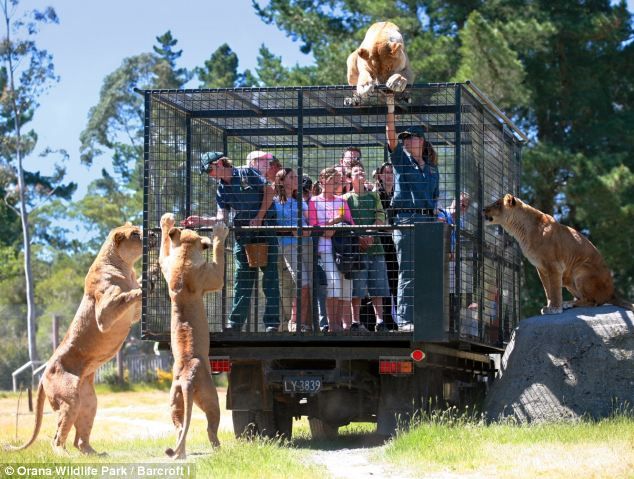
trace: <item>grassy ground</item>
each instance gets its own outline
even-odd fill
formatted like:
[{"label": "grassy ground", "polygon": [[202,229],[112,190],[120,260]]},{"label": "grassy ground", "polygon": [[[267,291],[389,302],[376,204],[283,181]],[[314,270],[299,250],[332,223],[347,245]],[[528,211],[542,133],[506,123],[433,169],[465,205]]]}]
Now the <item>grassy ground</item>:
[{"label": "grassy ground", "polygon": [[449,423],[445,421],[433,421],[421,424],[390,442],[377,460],[385,460],[413,471],[419,471],[418,477],[498,477],[507,479],[540,477],[549,479],[588,478],[634,478],[634,418],[630,415],[599,421],[523,426],[507,424],[488,425],[472,420]]},{"label": "grassy ground", "polygon": [[[233,435],[231,417],[223,408],[220,430],[221,450],[213,451],[207,442],[205,416],[195,407],[187,444],[188,458],[185,464],[194,465],[196,477],[233,478],[326,478],[335,475],[337,463],[345,463],[366,454],[372,465],[366,469],[371,474],[385,475],[385,471],[398,471],[398,477],[426,478],[549,478],[634,478],[634,420],[631,415],[603,421],[525,427],[514,425],[487,425],[473,418],[463,418],[450,414],[433,417],[386,443],[373,434],[374,424],[355,424],[342,429],[339,439],[328,442],[311,440],[307,420],[294,422],[294,439],[289,445],[274,441],[237,441]],[[2,463],[24,464],[41,463],[93,464],[110,463],[174,463],[164,455],[164,449],[175,446],[175,437],[169,417],[168,392],[143,386],[130,391],[112,392],[102,387],[98,393],[99,408],[92,436],[92,447],[109,455],[98,457],[82,457],[72,446],[73,435],[68,440],[69,457],[57,457],[51,452],[50,442],[55,430],[55,416],[47,405],[42,430],[36,443],[26,451],[2,454]],[[0,392],[0,445],[22,443],[30,436],[34,418],[27,410],[25,398],[21,400],[17,441],[15,434],[17,394]],[[219,387],[220,403],[224,407],[225,389]],[[348,477],[374,477],[369,475]]]},{"label": "grassy ground", "polygon": [[[55,416],[47,405],[45,411],[42,429],[36,442],[26,451],[3,453],[1,463],[24,464],[65,464],[150,463],[174,463],[164,453],[165,448],[175,446],[175,438],[169,414],[168,392],[141,387],[136,390],[120,392],[109,392],[102,386],[98,392],[99,407],[92,435],[91,443],[96,450],[107,452],[107,456],[82,456],[72,446],[74,430],[67,443],[69,457],[58,457],[52,453],[50,442],[55,430]],[[230,416],[224,412],[219,435],[222,446],[217,452],[211,449],[206,434],[206,422],[203,414],[195,407],[187,444],[188,457],[186,464],[194,464],[196,477],[232,478],[253,477],[324,479],[324,468],[310,464],[306,453],[275,441],[238,441],[234,438]],[[0,397],[0,445],[22,443],[31,435],[33,424],[33,415],[28,412],[24,396],[21,401],[17,442],[15,436],[15,414],[18,395],[4,392]],[[225,389],[219,389],[220,401],[224,405]],[[308,430],[300,425],[297,433],[306,435]],[[0,477],[5,477],[1,470]]]}]

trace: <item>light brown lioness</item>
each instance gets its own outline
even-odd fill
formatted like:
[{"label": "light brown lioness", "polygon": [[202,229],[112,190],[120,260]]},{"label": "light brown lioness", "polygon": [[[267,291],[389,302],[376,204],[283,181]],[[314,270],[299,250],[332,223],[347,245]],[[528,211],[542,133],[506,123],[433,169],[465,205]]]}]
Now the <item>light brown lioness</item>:
[{"label": "light brown lioness", "polygon": [[[611,273],[598,250],[590,241],[577,231],[559,223],[552,217],[530,206],[507,193],[504,197],[483,208],[483,214],[490,224],[499,224],[517,240],[523,253],[536,268],[546,294],[547,304],[541,310],[541,314],[557,314],[562,312],[564,307],[572,307],[595,306],[610,303],[627,309],[634,310],[633,304],[616,296]],[[573,302],[564,304],[562,300],[562,286],[566,287],[575,298]]]},{"label": "light brown lioness", "polygon": [[383,83],[394,92],[401,92],[405,89],[407,84],[413,84],[414,76],[405,49],[403,38],[397,25],[390,22],[377,22],[370,26],[359,48],[352,52],[347,58],[347,77],[349,85],[356,86],[356,94],[362,99],[370,94],[376,85]]},{"label": "light brown lioness", "polygon": [[213,258],[211,262],[206,261],[204,251],[212,246],[211,241],[191,230],[174,228],[174,216],[167,212],[161,219],[162,234],[159,261],[162,272],[168,285],[171,302],[171,345],[174,358],[172,387],[170,393],[171,418],[176,428],[178,439],[176,449],[166,449],[166,455],[179,459],[186,459],[186,437],[191,420],[193,402],[206,414],[208,424],[207,431],[209,439],[213,446],[219,446],[217,435],[220,418],[219,398],[211,376],[209,360],[209,329],[203,299],[205,293],[221,290],[224,282],[224,242],[229,231],[223,223],[217,223],[213,229]]},{"label": "light brown lioness", "polygon": [[52,442],[56,453],[66,453],[65,443],[71,428],[75,425],[76,433],[74,444],[82,453],[95,453],[89,442],[97,407],[97,399],[94,387],[95,371],[117,353],[134,323],[139,321],[141,313],[141,290],[132,265],[142,256],[141,228],[127,223],[111,231],[89,270],[85,280],[84,295],[74,318],[63,340],[48,361],[38,388],[34,433],[28,442],[15,450],[25,449],[35,441],[41,427],[45,396],[58,415],[58,424],[56,433]]}]

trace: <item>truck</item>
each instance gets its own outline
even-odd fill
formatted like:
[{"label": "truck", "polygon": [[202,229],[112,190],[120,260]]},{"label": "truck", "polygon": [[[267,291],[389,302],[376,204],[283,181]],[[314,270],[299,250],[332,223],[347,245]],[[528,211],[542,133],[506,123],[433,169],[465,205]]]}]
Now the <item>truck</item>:
[{"label": "truck", "polygon": [[[317,300],[319,281],[313,275],[310,317],[301,317],[301,287],[284,280],[284,264],[280,261],[280,328],[272,333],[262,322],[265,299],[261,292],[262,271],[254,267],[255,283],[244,328],[240,332],[226,330],[234,293],[234,235],[238,233],[260,238],[289,234],[289,229],[266,223],[260,226],[235,226],[229,217],[230,234],[225,247],[224,289],[205,298],[210,334],[210,362],[213,373],[228,373],[226,409],[231,410],[235,435],[292,436],[293,419],[307,416],[313,438],[334,438],[339,428],[353,422],[376,422],[378,434],[389,436],[417,415],[438,408],[477,404],[496,374],[494,356],[502,353],[520,316],[520,286],[521,254],[516,244],[499,227],[485,227],[480,208],[507,193],[519,194],[522,147],[528,139],[475,84],[468,82],[416,84],[396,96],[396,131],[419,124],[437,152],[440,180],[438,204],[452,215],[452,224],[439,221],[402,225],[393,222],[380,226],[331,226],[387,244],[395,230],[412,228],[412,264],[387,263],[393,277],[404,268],[412,268],[414,276],[414,331],[374,330],[371,315],[360,330],[321,332]],[[351,145],[359,149],[367,173],[390,160],[385,137],[385,87],[380,87],[363,102],[353,101],[353,87],[344,86],[140,90],[145,100],[143,214],[144,231],[142,337],[169,349],[170,304],[167,288],[158,268],[159,247],[150,245],[148,235],[160,231],[159,220],[165,212],[173,213],[178,221],[192,215],[215,216],[217,183],[200,174],[200,158],[207,152],[220,151],[241,167],[250,151],[266,151],[298,173],[297,190],[301,192],[304,175],[316,181],[322,169],[338,164],[342,151]],[[306,254],[328,227],[306,227],[299,216],[294,228],[299,256]],[[288,331],[289,303],[295,298],[298,304],[298,327]],[[394,315],[398,296],[393,288],[384,306],[387,316]],[[466,209],[456,206],[465,195],[470,200]],[[211,235],[211,228],[198,228],[200,235]]]}]

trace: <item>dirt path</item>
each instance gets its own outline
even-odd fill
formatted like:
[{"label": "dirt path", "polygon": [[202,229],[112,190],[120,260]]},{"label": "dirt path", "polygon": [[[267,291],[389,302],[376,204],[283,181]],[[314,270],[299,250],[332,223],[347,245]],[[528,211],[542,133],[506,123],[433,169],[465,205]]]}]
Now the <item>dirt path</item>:
[{"label": "dirt path", "polygon": [[333,478],[360,479],[376,478],[405,479],[413,479],[414,476],[406,475],[399,471],[395,471],[393,466],[385,463],[378,462],[371,456],[376,456],[386,446],[376,446],[371,448],[353,449],[325,450],[314,452],[310,457],[311,461],[319,465],[325,465]]}]

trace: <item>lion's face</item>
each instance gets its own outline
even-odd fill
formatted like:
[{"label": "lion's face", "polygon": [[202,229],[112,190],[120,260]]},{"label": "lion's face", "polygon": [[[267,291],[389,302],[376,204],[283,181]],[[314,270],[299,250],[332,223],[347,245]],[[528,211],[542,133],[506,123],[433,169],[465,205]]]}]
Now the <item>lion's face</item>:
[{"label": "lion's face", "polygon": [[509,213],[509,211],[517,205],[518,201],[515,197],[509,194],[507,194],[493,203],[483,208],[483,215],[489,224],[503,224],[505,220],[505,216]]},{"label": "lion's face", "polygon": [[402,44],[390,42],[382,42],[376,44],[372,50],[367,50],[363,48],[359,48],[358,53],[360,57],[366,60],[368,70],[372,78],[375,78],[384,84],[394,72],[402,69],[405,63],[405,61]]},{"label": "lion's face", "polygon": [[128,222],[124,225],[116,228],[111,231],[110,236],[120,256],[127,262],[131,264],[141,257],[143,251],[142,242],[142,233],[140,227],[135,226]]},{"label": "lion's face", "polygon": [[185,252],[187,259],[191,261],[192,265],[197,266],[206,262],[204,251],[208,249],[212,246],[211,240],[207,237],[201,236],[197,233],[191,230],[187,229],[172,228],[169,233],[172,245],[172,249],[177,249],[182,248]]}]

